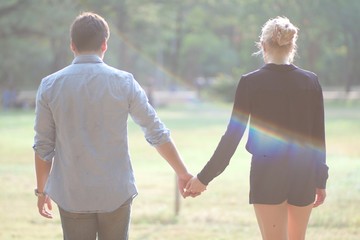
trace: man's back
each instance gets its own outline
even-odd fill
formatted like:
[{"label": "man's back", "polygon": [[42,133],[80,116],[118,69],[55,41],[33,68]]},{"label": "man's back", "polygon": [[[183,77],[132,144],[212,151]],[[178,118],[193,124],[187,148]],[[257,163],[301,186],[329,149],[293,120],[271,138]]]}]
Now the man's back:
[{"label": "man's back", "polygon": [[110,162],[115,159],[123,159],[127,153],[119,149],[127,149],[126,142],[127,130],[126,126],[129,110],[131,91],[133,88],[132,76],[128,73],[117,70],[110,67],[94,58],[94,62],[90,63],[84,63],[84,59],[95,56],[83,56],[76,59],[74,64],[51,76],[45,80],[50,87],[43,92],[48,101],[56,126],[57,148],[60,153],[66,153],[67,157],[60,157],[61,161],[69,161],[70,164],[75,161],[85,161],[89,164],[92,161],[101,161],[101,165],[97,167],[97,171],[106,166],[106,162]]},{"label": "man's back", "polygon": [[[164,126],[155,118],[156,114],[149,105],[144,92],[129,73],[112,68],[102,62],[101,58],[94,55],[82,55],[74,59],[73,64],[49,76],[43,80],[38,92],[37,121],[35,127],[37,134],[35,138],[39,152],[43,152],[43,156],[54,157],[53,168],[46,187],[46,191],[63,209],[74,212],[101,211],[111,211],[131,197],[137,194],[128,150],[127,133],[127,121],[129,113],[136,122],[145,128],[149,134],[145,134],[149,141],[159,141],[157,134],[164,134]],[[53,122],[53,131],[50,126],[44,130],[41,121],[50,118]],[[149,128],[149,123],[153,123],[154,129]],[[47,146],[41,144],[41,141],[47,142]],[[54,144],[48,144],[50,138]],[[111,194],[111,198],[106,197]]]}]

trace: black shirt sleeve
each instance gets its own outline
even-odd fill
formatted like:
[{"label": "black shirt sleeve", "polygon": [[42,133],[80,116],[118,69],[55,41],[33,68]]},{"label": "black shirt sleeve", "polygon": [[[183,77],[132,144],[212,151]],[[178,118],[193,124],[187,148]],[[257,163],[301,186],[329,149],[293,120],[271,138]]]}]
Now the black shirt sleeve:
[{"label": "black shirt sleeve", "polygon": [[314,104],[314,124],[313,128],[312,135],[313,146],[315,146],[316,152],[316,168],[317,166],[316,173],[317,177],[316,182],[318,188],[322,189],[326,189],[326,183],[328,176],[328,167],[326,164],[326,152],[325,135],[324,112],[324,107],[322,89],[316,78],[316,88],[317,86]]},{"label": "black shirt sleeve", "polygon": [[206,185],[216,177],[222,173],[228,165],[244,133],[249,118],[250,112],[250,101],[249,96],[250,96],[246,78],[243,76],[240,80],[236,92],[231,118],[228,124],[227,129],[225,133],[222,137],[213,155],[201,171],[197,176],[200,181],[201,182]]}]

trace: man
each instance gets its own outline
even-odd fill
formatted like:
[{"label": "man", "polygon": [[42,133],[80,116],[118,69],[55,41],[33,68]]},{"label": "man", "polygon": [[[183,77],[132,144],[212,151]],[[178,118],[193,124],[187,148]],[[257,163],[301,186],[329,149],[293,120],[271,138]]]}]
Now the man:
[{"label": "man", "polygon": [[184,191],[187,181],[191,178],[170,137],[169,131],[160,120],[149,103],[144,92],[131,74],[108,66],[103,61],[109,35],[108,25],[102,17],[93,13],[86,12],[77,17],[71,27],[71,48],[75,57],[71,65],[43,79],[37,91],[34,147],[37,182],[38,210],[41,215],[47,218],[52,218],[52,211],[51,199],[58,204],[63,229],[64,239],[85,240],[96,239],[97,235],[101,240],[120,239],[128,239],[128,231],[132,199],[137,195],[129,154],[127,136],[127,121],[129,114],[136,123],[142,127],[146,139],[172,167],[178,176],[179,189],[184,198],[189,194]]}]

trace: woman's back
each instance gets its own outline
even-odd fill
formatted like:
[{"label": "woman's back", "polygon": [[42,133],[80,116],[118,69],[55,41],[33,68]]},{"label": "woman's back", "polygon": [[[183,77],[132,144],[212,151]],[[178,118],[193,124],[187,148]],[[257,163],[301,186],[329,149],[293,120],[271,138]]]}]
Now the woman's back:
[{"label": "woman's back", "polygon": [[[322,94],[320,85],[315,74],[301,69],[293,65],[286,65],[266,64],[265,66],[254,72],[243,76],[241,81],[245,81],[246,89],[248,98],[249,112],[251,116],[249,137],[247,145],[247,149],[254,154],[278,155],[288,151],[288,148],[293,148],[294,144],[302,146],[306,145],[311,146],[316,142],[323,141],[323,132],[316,128],[323,125],[322,100]],[[238,94],[242,94],[241,88]]]}]

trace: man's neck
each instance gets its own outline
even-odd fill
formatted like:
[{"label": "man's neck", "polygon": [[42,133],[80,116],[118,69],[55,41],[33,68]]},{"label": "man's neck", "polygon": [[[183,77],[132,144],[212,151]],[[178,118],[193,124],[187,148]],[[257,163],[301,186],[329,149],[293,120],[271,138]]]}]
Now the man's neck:
[{"label": "man's neck", "polygon": [[104,57],[104,52],[98,51],[84,51],[82,52],[74,52],[74,56],[77,57],[83,55],[96,55],[100,57],[102,60]]}]

